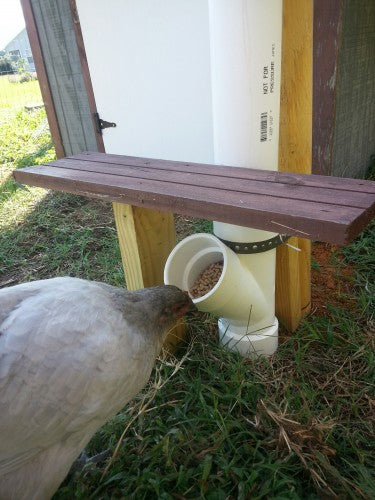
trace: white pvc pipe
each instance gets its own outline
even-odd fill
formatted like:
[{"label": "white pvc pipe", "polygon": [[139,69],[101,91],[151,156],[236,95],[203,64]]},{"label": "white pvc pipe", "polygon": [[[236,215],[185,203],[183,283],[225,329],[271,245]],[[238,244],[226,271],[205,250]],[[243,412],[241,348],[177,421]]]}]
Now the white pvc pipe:
[{"label": "white pvc pipe", "polygon": [[[240,167],[254,167],[272,170],[277,170],[278,154],[278,134],[282,17],[282,0],[209,0],[209,8],[213,117],[215,162]],[[267,113],[267,134],[262,136],[261,120],[263,113]]]},{"label": "white pvc pipe", "polygon": [[[209,0],[209,11],[214,148],[214,163],[244,167],[278,170],[278,140],[282,17],[282,0]],[[204,268],[221,257],[224,262],[223,273],[218,283],[209,293],[194,301],[200,310],[222,316],[219,320],[219,336],[222,344],[247,356],[255,354],[271,354],[277,349],[278,322],[275,316],[275,250],[249,255],[235,254],[212,235],[195,235],[180,242],[169,256],[165,269],[165,282],[176,285],[188,290],[195,279]],[[267,240],[276,234],[214,221],[214,233],[219,238],[233,242],[248,243]]]},{"label": "white pvc pipe", "polygon": [[[215,163],[244,167],[253,167],[273,170],[277,170],[278,162],[278,147],[282,17],[282,0],[209,0],[212,93],[213,99],[214,151]],[[275,264],[276,250],[250,255],[239,255],[242,266],[252,273],[259,286],[268,305],[267,311],[260,320],[251,317],[250,330],[254,334],[243,338],[249,328],[247,324],[239,327],[228,318],[219,319],[219,332],[221,341],[230,347],[238,350],[239,340],[242,345],[248,342],[250,351],[271,353],[276,349],[278,326],[275,316]],[[252,242],[265,240],[273,237],[274,233],[214,222],[214,234],[222,239],[239,242]]]}]

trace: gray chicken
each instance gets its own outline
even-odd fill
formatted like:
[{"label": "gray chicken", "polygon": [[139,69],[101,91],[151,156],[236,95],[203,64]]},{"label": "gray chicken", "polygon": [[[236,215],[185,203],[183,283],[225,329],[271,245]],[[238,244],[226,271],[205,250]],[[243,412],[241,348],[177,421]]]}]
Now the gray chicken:
[{"label": "gray chicken", "polygon": [[160,351],[166,333],[176,320],[194,307],[187,293],[173,286],[159,286],[132,292],[101,283],[65,277],[31,282],[0,290],[0,499],[46,499],[51,497],[67,474],[72,464],[98,428],[114,415],[143,388],[149,378],[154,362]]}]

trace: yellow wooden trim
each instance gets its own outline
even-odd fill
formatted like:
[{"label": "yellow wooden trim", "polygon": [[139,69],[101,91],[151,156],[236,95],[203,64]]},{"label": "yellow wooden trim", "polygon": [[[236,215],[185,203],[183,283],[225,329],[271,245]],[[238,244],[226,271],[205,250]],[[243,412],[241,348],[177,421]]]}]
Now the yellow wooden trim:
[{"label": "yellow wooden trim", "polygon": [[311,310],[311,241],[309,240],[300,238],[298,243],[301,250],[301,254],[299,256],[299,279],[300,289],[301,315],[302,317],[306,316]]},{"label": "yellow wooden trim", "polygon": [[[297,251],[287,245],[283,245],[277,248],[276,285],[276,314],[280,321],[292,331],[297,328],[301,317],[301,298],[299,282],[300,277],[299,270],[299,256]],[[298,238],[294,237],[289,239],[289,244],[298,247]]]},{"label": "yellow wooden trim", "polygon": [[137,236],[133,213],[133,206],[119,203],[113,203],[113,208],[118,238],[127,288],[130,290],[134,290],[144,288],[144,286],[140,256],[140,251],[138,245]]},{"label": "yellow wooden trim", "polygon": [[[173,214],[156,210],[142,208],[114,202],[113,208],[127,288],[133,290],[163,284],[163,275],[165,263],[170,252],[176,244],[176,238]],[[181,324],[171,331],[166,340],[166,347],[170,352],[185,335],[185,326]]]},{"label": "yellow wooden trim", "polygon": [[[282,64],[281,87],[279,156],[279,170],[301,173],[311,173],[312,135],[312,42],[313,16],[313,0],[283,0]],[[310,267],[311,245],[309,241],[299,238],[292,238],[290,244],[301,249],[300,253],[288,247],[279,248],[277,252],[276,297],[276,311],[280,320],[292,331],[296,329],[302,317],[309,312],[311,298]]]}]

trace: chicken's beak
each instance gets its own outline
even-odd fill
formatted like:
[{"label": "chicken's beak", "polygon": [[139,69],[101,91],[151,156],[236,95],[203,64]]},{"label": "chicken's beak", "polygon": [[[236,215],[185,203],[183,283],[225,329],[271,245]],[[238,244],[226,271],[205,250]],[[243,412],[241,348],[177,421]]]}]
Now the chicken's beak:
[{"label": "chicken's beak", "polygon": [[174,306],[173,311],[175,315],[179,318],[184,316],[189,312],[196,311],[197,309],[187,291],[184,291],[185,299],[185,301],[178,304]]}]

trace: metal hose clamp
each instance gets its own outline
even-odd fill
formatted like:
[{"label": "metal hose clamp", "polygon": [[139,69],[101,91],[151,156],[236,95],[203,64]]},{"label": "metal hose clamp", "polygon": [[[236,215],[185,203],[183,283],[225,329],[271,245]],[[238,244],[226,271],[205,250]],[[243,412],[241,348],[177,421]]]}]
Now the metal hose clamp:
[{"label": "metal hose clamp", "polygon": [[267,240],[257,242],[245,243],[236,242],[230,241],[225,240],[218,237],[218,239],[236,253],[241,254],[252,254],[264,252],[273,249],[282,244],[286,242],[291,236],[284,234],[279,234],[274,237]]}]

